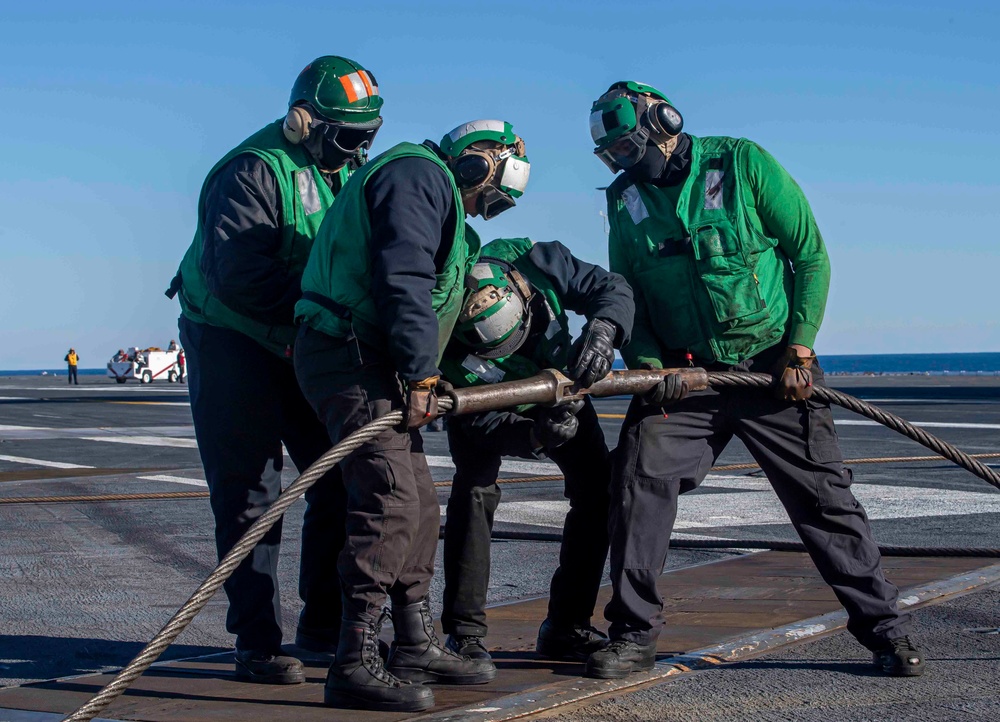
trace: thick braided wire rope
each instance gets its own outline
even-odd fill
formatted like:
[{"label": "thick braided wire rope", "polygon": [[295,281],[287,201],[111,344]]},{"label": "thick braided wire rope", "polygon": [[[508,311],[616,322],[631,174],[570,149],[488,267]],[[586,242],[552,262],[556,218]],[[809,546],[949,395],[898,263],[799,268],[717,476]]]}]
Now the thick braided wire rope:
[{"label": "thick braided wire rope", "polygon": [[[223,558],[215,569],[156,635],[114,679],[92,698],[72,714],[64,718],[64,722],[88,722],[104,710],[147,670],[204,607],[260,540],[282,516],[288,508],[327,472],[353,451],[385,430],[401,423],[403,416],[401,410],[393,410],[351,434],[328,451],[282,492],[268,510],[255,521],[243,536]],[[440,399],[438,407],[445,411],[451,407],[450,399]]]},{"label": "thick braided wire rope", "polygon": [[[974,474],[1000,490],[1000,473],[975,459],[963,451],[917,427],[901,418],[854,397],[824,386],[814,386],[814,398],[835,404],[873,420],[917,442]],[[773,385],[773,377],[767,374],[738,372],[709,372],[710,386],[765,388]]]},{"label": "thick braided wire rope", "polygon": [[[63,722],[88,722],[105,709],[145,672],[196,616],[258,542],[291,505],[336,464],[360,446],[387,429],[402,422],[402,411],[394,410],[359,429],[334,446],[285,489],[266,512],[254,523],[188,600],[135,658],[104,688],[72,714],[64,718]],[[880,423],[914,440],[1000,488],[1000,474],[952,446],[896,416],[848,395],[818,385],[814,390],[816,398],[834,403]],[[709,372],[711,386],[766,388],[774,382],[770,375],[740,372]],[[441,398],[438,405],[441,411],[451,410],[451,399]],[[794,542],[762,542],[779,545],[794,545]],[[736,542],[744,549],[751,542]]]}]

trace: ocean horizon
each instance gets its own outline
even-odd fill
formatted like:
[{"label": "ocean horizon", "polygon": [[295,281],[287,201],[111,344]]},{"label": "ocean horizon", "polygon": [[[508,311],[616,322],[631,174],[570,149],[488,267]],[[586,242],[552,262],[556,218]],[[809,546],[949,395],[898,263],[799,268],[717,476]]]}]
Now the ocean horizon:
[{"label": "ocean horizon", "polygon": [[[826,373],[832,375],[947,375],[1000,375],[1000,352],[974,352],[970,353],[873,354],[821,355],[820,361]],[[66,376],[66,366],[44,369],[0,370],[0,376]],[[85,376],[105,375],[107,368],[80,368],[77,374]],[[616,360],[615,368],[623,368],[621,361]]]}]

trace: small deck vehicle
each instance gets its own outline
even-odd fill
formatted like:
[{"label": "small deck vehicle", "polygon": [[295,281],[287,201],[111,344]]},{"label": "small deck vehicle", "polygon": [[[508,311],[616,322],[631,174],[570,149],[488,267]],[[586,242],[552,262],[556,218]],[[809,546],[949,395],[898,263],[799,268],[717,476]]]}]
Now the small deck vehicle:
[{"label": "small deck vehicle", "polygon": [[164,379],[171,383],[182,380],[182,369],[178,362],[179,349],[163,350],[157,347],[142,349],[131,347],[126,351],[119,351],[107,365],[107,376],[122,385],[129,379],[135,379],[144,384],[152,383],[154,379]]}]

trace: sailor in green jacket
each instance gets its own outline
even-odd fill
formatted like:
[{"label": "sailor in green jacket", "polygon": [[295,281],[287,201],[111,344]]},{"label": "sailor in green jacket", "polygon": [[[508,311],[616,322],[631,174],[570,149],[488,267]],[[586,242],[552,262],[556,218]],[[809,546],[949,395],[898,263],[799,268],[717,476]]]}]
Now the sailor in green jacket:
[{"label": "sailor in green jacket", "polygon": [[672,375],[644,396],[632,399],[615,453],[610,525],[613,597],[606,609],[612,643],[591,656],[586,669],[591,677],[614,678],[652,667],[664,618],[656,582],[664,566],[679,494],[697,487],[733,436],[740,438],[763,469],[820,572],[849,613],[848,629],[871,651],[877,670],[890,675],[913,676],[923,673],[923,656],[908,639],[909,617],[897,607],[897,588],[885,579],[865,512],[850,490],[851,472],[845,468],[829,405],[811,400],[812,385],[824,383],[813,349],[827,300],[830,266],[823,241],[803,191],[771,155],[749,140],[724,137],[697,137],[682,133],[683,119],[664,94],[647,85],[619,81],[594,103],[589,122],[597,154],[613,172],[623,171],[608,190],[610,269],[623,275],[633,288],[637,310],[631,342],[622,352],[629,368],[697,365],[713,370],[771,371],[775,379],[775,398],[755,392],[727,388],[688,394],[678,374]]},{"label": "sailor in green jacket", "polygon": [[[293,310],[300,293],[300,276],[319,226],[351,170],[363,157],[380,126],[382,101],[373,75],[353,61],[335,55],[316,59],[300,73],[293,87],[286,116],[257,131],[224,156],[210,171],[201,190],[196,235],[167,294],[179,294],[181,307],[180,334],[186,354],[193,421],[215,516],[217,552],[221,558],[280,493],[284,445],[297,468],[303,471],[330,447],[329,437],[298,389],[290,357],[294,337]],[[277,570],[281,525],[279,521],[224,584],[230,605],[226,628],[236,635],[236,677],[260,683],[293,683],[305,680],[300,661],[281,652],[282,635]],[[308,492],[303,526],[299,592],[304,602],[295,642],[311,651],[330,652],[339,636],[340,594],[334,564],[344,539],[344,499],[337,469]]]},{"label": "sailor in green jacket", "polygon": [[[374,159],[349,180],[322,226],[302,278],[302,296],[295,313],[302,325],[296,345],[295,370],[303,392],[335,442],[394,408],[405,408],[405,422],[360,447],[341,463],[348,496],[347,542],[337,561],[344,592],[344,615],[336,658],[328,673],[325,696],[327,705],[416,712],[434,704],[430,688],[405,682],[484,683],[497,676],[492,663],[459,655],[441,645],[434,634],[427,597],[434,566],[439,526],[439,505],[418,430],[436,416],[440,356],[461,310],[465,276],[478,258],[481,241],[466,221],[467,214],[488,219],[513,206],[525,188],[529,170],[523,142],[505,121],[479,120],[463,124],[446,135],[440,143],[401,143]],[[395,640],[385,668],[377,652],[380,618],[388,597],[391,602]]]},{"label": "sailor in green jacket", "polygon": [[[484,640],[487,630],[485,606],[490,572],[490,540],[494,517],[502,494],[497,482],[502,456],[553,459],[565,477],[565,494],[571,506],[565,520],[558,568],[552,578],[548,614],[539,631],[536,650],[548,658],[584,660],[607,640],[590,625],[607,555],[608,488],[611,470],[608,448],[592,402],[588,398],[575,405],[550,408],[531,406],[451,418],[446,431],[456,471],[448,504],[444,550],[445,587],[442,626],[454,651],[489,660]],[[544,368],[558,368],[585,387],[606,376],[614,360],[614,351],[628,341],[634,313],[631,289],[621,276],[576,258],[564,244],[519,238],[495,240],[484,247],[482,256],[467,279],[468,297],[441,365],[444,377],[458,387],[528,378]],[[575,345],[570,334],[567,311],[582,314],[588,322]]]}]

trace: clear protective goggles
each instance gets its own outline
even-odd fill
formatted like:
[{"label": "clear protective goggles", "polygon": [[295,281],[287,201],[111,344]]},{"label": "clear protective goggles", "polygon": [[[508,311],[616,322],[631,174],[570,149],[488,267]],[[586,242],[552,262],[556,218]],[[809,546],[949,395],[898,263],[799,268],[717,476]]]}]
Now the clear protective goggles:
[{"label": "clear protective goggles", "polygon": [[646,109],[647,101],[644,96],[631,94],[625,89],[616,89],[603,96],[593,105],[590,116],[590,131],[596,147],[593,152],[615,173],[634,166],[645,154],[650,133],[639,121]]},{"label": "clear protective goggles", "polygon": [[649,131],[645,129],[638,129],[622,137],[603,150],[598,148],[594,150],[595,155],[607,165],[612,172],[616,172],[627,169],[635,165],[644,155],[647,149],[647,142],[649,138]]}]

